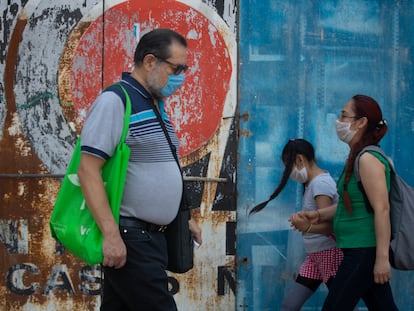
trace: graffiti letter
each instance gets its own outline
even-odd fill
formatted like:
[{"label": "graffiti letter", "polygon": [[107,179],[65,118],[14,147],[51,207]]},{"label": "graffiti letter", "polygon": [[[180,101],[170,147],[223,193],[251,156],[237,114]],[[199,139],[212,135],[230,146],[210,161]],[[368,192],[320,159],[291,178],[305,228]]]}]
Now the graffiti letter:
[{"label": "graffiti letter", "polygon": [[10,267],[6,275],[6,285],[9,289],[12,292],[19,295],[30,295],[34,293],[39,286],[39,283],[33,283],[29,286],[25,286],[23,281],[25,272],[30,272],[33,274],[39,274],[40,272],[36,266],[32,264],[17,264],[11,267]]},{"label": "graffiti letter", "polygon": [[27,220],[0,220],[0,240],[4,245],[8,252],[12,254],[28,254],[28,224]]},{"label": "graffiti letter", "polygon": [[230,267],[225,267],[221,266],[223,267],[218,267],[218,275],[217,280],[218,284],[217,289],[218,287],[218,295],[221,296],[225,295],[225,280],[227,280],[229,286],[233,293],[234,295],[235,293],[235,281],[233,273]]},{"label": "graffiti letter", "polygon": [[[70,295],[74,294],[73,286],[69,277],[66,265],[56,265],[58,266],[54,266],[51,274],[49,278],[43,291],[43,295],[48,295],[50,291],[55,290],[67,290]],[[61,277],[61,281],[57,280]]]},{"label": "graffiti letter", "polygon": [[99,295],[101,290],[102,284],[103,278],[102,280],[102,275],[101,266],[99,265],[95,265],[91,266],[86,266],[81,269],[79,273],[79,276],[82,282],[79,286],[79,289],[84,293],[88,295]]}]

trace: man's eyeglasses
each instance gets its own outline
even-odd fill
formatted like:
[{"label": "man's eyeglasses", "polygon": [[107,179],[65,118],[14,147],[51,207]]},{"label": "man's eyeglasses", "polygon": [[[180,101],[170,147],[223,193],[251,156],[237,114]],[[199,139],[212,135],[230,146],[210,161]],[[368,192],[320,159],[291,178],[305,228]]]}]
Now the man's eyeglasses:
[{"label": "man's eyeglasses", "polygon": [[173,67],[173,73],[174,75],[178,75],[185,72],[189,67],[187,66],[189,65],[175,64],[167,60],[160,57],[158,57],[156,58],[163,62]]}]

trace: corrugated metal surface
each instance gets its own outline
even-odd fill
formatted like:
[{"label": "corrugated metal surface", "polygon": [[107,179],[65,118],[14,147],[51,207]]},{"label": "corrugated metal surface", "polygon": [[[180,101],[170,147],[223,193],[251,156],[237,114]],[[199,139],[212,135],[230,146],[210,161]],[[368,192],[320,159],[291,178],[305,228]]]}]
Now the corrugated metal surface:
[{"label": "corrugated metal surface", "polygon": [[[380,1],[332,0],[316,1],[260,0],[262,1],[240,1],[240,34],[239,38],[240,60],[240,112],[243,117],[240,121],[240,159],[238,167],[238,204],[237,237],[238,279],[237,310],[279,310],[282,298],[286,290],[292,283],[304,258],[303,242],[300,234],[291,230],[287,219],[294,212],[300,209],[302,188],[291,181],[278,198],[266,207],[265,211],[247,218],[247,210],[268,198],[280,181],[283,169],[280,157],[284,145],[291,137],[304,137],[315,145],[318,165],[330,171],[337,179],[347,154],[347,147],[336,138],[334,123],[341,108],[349,98],[358,93],[370,95],[377,99],[382,107],[390,129],[383,142],[384,149],[393,157],[399,172],[410,184],[414,186],[414,173],[412,169],[414,100],[413,68],[414,28],[414,1]],[[414,283],[413,272],[393,272],[392,286],[396,301],[401,310],[414,310]],[[323,285],[306,305],[303,310],[319,310],[326,295],[326,289]]]},{"label": "corrugated metal surface", "polygon": [[148,1],[53,1],[30,0],[26,1],[1,1],[0,8],[2,38],[0,56],[0,201],[0,282],[0,310],[99,310],[101,279],[99,266],[87,267],[69,254],[50,237],[48,220],[60,183],[87,110],[101,89],[119,78],[121,71],[127,71],[130,67],[136,42],[134,27],[141,33],[156,27],[170,27],[184,34],[188,38],[190,72],[183,89],[169,100],[169,112],[177,128],[182,147],[180,151],[194,205],[200,206],[195,215],[204,232],[204,245],[196,251],[196,268],[185,275],[171,275],[170,287],[176,298],[181,310],[233,310],[235,299],[235,188],[236,135],[235,122],[236,98],[236,63],[235,18],[236,10],[234,1]]}]

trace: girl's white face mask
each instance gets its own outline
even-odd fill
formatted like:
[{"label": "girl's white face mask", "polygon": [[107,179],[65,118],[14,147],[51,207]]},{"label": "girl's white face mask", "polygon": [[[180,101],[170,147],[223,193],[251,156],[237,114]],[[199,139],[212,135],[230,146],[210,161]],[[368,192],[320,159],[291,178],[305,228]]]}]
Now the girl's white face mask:
[{"label": "girl's white face mask", "polygon": [[295,181],[299,183],[306,183],[308,179],[308,175],[307,172],[305,165],[302,169],[298,170],[296,166],[292,169],[291,175],[290,173],[290,178]]},{"label": "girl's white face mask", "polygon": [[355,135],[357,131],[355,130],[351,130],[350,128],[352,123],[346,122],[342,122],[338,120],[336,120],[336,131],[338,138],[342,141],[346,143],[349,143]]}]

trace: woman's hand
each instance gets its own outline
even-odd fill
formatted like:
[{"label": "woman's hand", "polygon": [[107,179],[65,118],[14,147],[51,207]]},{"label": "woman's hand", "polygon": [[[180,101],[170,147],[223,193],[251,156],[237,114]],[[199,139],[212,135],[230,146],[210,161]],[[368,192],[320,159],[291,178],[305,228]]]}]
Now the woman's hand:
[{"label": "woman's hand", "polygon": [[302,211],[298,213],[305,217],[313,224],[315,224],[325,222],[331,222],[333,219],[336,212],[337,205],[335,202],[335,204],[324,207],[319,209],[315,211]]},{"label": "woman's hand", "polygon": [[374,269],[374,279],[375,283],[379,284],[383,284],[391,280],[391,266],[388,259],[384,258],[385,259],[381,259],[377,258],[375,262]]},{"label": "woman's hand", "polygon": [[323,234],[327,235],[331,234],[333,230],[332,221],[330,220],[325,221],[321,222],[320,211],[326,209],[324,208],[313,211],[302,211],[292,215],[289,219],[292,228],[298,230],[302,232],[309,233]]},{"label": "woman's hand", "polygon": [[320,214],[319,210],[315,210],[317,211],[303,211],[296,213],[301,217],[307,219],[308,222],[314,224],[316,224],[320,222]]},{"label": "woman's hand", "polygon": [[304,212],[300,212],[291,215],[288,220],[291,222],[291,227],[296,230],[303,232],[305,232],[310,228],[311,224],[311,223],[307,217],[302,213]]}]

